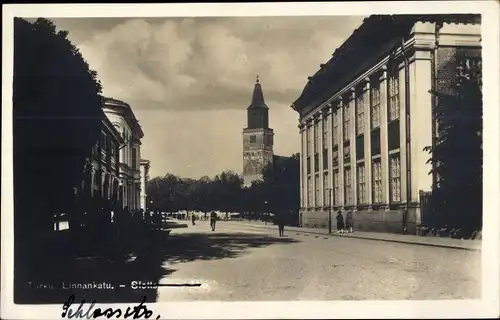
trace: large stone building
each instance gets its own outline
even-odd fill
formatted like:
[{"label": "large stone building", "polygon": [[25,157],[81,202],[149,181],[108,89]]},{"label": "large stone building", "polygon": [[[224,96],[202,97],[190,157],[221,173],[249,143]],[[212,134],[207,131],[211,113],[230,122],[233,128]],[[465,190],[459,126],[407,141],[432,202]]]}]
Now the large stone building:
[{"label": "large stone building", "polygon": [[150,160],[141,159],[140,162],[140,166],[141,186],[140,207],[140,209],[146,210],[148,208],[147,201],[147,183],[149,179]]},{"label": "large stone building", "polygon": [[120,134],[124,142],[120,149],[119,160],[120,164],[119,181],[119,191],[123,206],[131,210],[140,209],[141,195],[140,152],[141,140],[144,135],[143,131],[130,106],[125,102],[110,98],[105,98],[103,110],[113,125]]},{"label": "large stone building", "polygon": [[327,62],[310,78],[301,95],[291,107],[300,114],[301,152],[301,217],[303,226],[328,227],[328,209],[334,209],[333,221],[337,210],[353,210],[356,229],[395,232],[407,231],[413,233],[421,220],[419,192],[431,190],[435,176],[429,174],[433,166],[427,162],[431,155],[423,149],[434,144],[436,137],[436,123],[433,112],[436,99],[429,91],[434,90],[451,92],[455,86],[457,68],[480,64],[481,50],[480,17],[471,15],[399,16],[370,16],[333,54],[332,58]]},{"label": "large stone building", "polygon": [[269,128],[269,108],[265,103],[261,85],[257,76],[251,102],[247,109],[247,127],[243,131],[243,174],[244,186],[249,187],[253,181],[262,180],[262,172],[264,168],[273,158],[273,138],[274,134],[273,129]]},{"label": "large stone building", "polygon": [[[75,195],[79,195],[78,200],[77,209],[74,213],[74,222],[80,221],[80,224],[84,223],[85,218],[81,215],[86,212],[95,214],[98,210],[94,207],[86,207],[92,203],[89,199],[101,200],[101,199],[109,201],[113,205],[119,204],[121,200],[119,190],[120,179],[119,178],[120,167],[119,156],[119,148],[123,145],[124,141],[121,135],[112,124],[106,115],[102,111],[102,124],[99,139],[97,140],[87,158],[86,164],[84,169],[85,175],[81,182],[75,189]],[[92,202],[97,206],[100,202]]]}]

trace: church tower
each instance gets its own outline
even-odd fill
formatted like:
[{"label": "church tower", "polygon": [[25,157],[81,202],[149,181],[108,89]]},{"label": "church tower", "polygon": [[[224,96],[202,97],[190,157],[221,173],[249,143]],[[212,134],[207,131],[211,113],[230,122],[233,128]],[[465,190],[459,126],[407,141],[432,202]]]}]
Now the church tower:
[{"label": "church tower", "polygon": [[251,102],[247,109],[247,127],[243,129],[243,170],[244,186],[250,186],[253,181],[262,180],[262,172],[264,168],[273,158],[273,129],[269,129],[269,117],[268,113],[269,109],[265,103],[261,85],[257,75]]}]

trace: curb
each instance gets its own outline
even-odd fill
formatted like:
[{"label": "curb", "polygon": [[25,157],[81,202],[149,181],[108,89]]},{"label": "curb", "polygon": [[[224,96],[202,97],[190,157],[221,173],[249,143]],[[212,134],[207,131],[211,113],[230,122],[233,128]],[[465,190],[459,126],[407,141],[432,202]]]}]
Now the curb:
[{"label": "curb", "polygon": [[[325,236],[331,236],[348,238],[352,238],[364,240],[380,241],[385,242],[399,243],[424,246],[445,248],[452,249],[464,250],[469,251],[481,251],[481,246],[476,248],[472,247],[468,247],[457,245],[447,244],[427,243],[423,243],[405,240],[393,239],[388,239],[378,238],[367,236],[350,235],[344,234],[338,234],[332,233],[332,234],[316,232],[312,231],[294,230],[288,230],[294,232],[311,234]],[[272,229],[269,227],[250,224],[245,224],[256,228],[267,229]]]}]

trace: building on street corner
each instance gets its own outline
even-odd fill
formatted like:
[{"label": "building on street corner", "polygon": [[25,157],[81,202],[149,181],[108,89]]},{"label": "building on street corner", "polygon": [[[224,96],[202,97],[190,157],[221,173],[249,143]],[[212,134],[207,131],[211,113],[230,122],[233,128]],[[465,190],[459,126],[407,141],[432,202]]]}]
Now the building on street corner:
[{"label": "building on street corner", "polygon": [[149,179],[150,160],[141,159],[140,162],[140,168],[141,186],[140,207],[141,210],[142,208],[145,212],[147,208],[147,183]]},{"label": "building on street corner", "polygon": [[401,15],[397,16],[370,16],[333,54],[332,58],[327,62],[310,78],[301,95],[291,107],[300,114],[301,152],[301,218],[303,227],[328,227],[328,210],[354,210],[355,229],[369,231],[400,232],[404,229],[413,234],[421,220],[419,191],[430,191],[435,177],[429,174],[432,168],[427,162],[431,155],[423,149],[434,144],[436,128],[433,111],[435,99],[430,90],[444,91],[453,89],[458,67],[468,67],[479,64],[481,60],[481,50],[480,17],[472,15],[440,15],[418,16]]},{"label": "building on street corner", "polygon": [[125,143],[121,146],[119,158],[120,166],[119,180],[120,182],[119,188],[120,198],[124,207],[128,207],[132,211],[140,208],[141,196],[140,152],[141,140],[144,135],[143,131],[130,106],[125,102],[111,98],[105,98],[103,110],[113,125],[120,134]]}]

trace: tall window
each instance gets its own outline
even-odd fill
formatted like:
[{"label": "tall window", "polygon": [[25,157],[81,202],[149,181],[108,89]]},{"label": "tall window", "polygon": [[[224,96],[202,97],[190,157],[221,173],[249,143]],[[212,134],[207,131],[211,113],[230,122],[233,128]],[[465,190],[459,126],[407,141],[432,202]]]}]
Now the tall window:
[{"label": "tall window", "polygon": [[330,188],[328,177],[328,173],[324,173],[323,178],[324,195],[323,202],[324,206],[330,206],[331,204],[331,199],[329,199],[330,192],[329,190],[329,186]]},{"label": "tall window", "polygon": [[323,149],[327,149],[328,147],[328,139],[329,121],[329,116],[325,116],[325,117],[323,120]]},{"label": "tall window", "polygon": [[106,151],[107,151],[107,137],[106,133],[102,132],[101,133],[101,140],[100,147],[101,145],[101,150]]},{"label": "tall window", "polygon": [[315,120],[314,127],[314,152],[315,154],[318,153],[319,145],[319,122],[316,122]]},{"label": "tall window", "polygon": [[333,178],[334,188],[334,203],[337,205],[341,205],[340,200],[340,188],[339,171],[335,169]]},{"label": "tall window", "polygon": [[350,161],[350,144],[343,146],[343,155],[344,163],[349,163]]},{"label": "tall window", "polygon": [[339,144],[339,111],[336,111],[333,115],[333,125],[332,140],[333,146],[334,146]]},{"label": "tall window", "polygon": [[373,203],[381,203],[382,201],[382,179],[381,162],[379,157],[378,159],[374,159],[372,165],[372,181]]},{"label": "tall window", "polygon": [[395,65],[391,72],[389,76],[388,82],[389,104],[389,113],[388,115],[389,121],[395,120],[399,118],[400,103],[399,94],[399,73],[398,69]]},{"label": "tall window", "polygon": [[344,180],[345,192],[344,190],[345,204],[348,205],[352,205],[353,203],[352,184],[352,178],[351,169],[350,167],[346,167],[345,169],[344,167]]},{"label": "tall window", "polygon": [[401,184],[400,159],[399,154],[395,154],[390,157],[390,182],[391,198],[391,202],[397,202],[401,201]]},{"label": "tall window", "polygon": [[319,175],[315,175],[315,206],[317,207],[319,204],[320,197],[319,199],[320,194]]},{"label": "tall window", "polygon": [[377,82],[372,84],[370,96],[371,98],[371,127],[372,129],[376,128],[380,126],[380,84],[381,83]]},{"label": "tall window", "polygon": [[330,126],[329,116],[326,116],[323,121],[323,138],[322,145],[323,159],[323,163],[322,165],[324,170],[328,169],[328,134]]},{"label": "tall window", "polygon": [[115,160],[114,158],[116,154],[116,149],[115,149],[116,147],[114,142],[112,141],[110,141],[109,146],[109,152],[111,159],[112,157],[114,161]]},{"label": "tall window", "polygon": [[344,141],[345,141],[349,140],[350,136],[350,105],[348,102],[345,106],[343,114],[343,137]]},{"label": "tall window", "polygon": [[307,151],[307,156],[310,157],[312,152],[311,145],[312,134],[311,133],[311,127],[308,127],[306,130],[307,148],[306,153]]},{"label": "tall window", "polygon": [[339,164],[339,153],[338,149],[336,149],[332,151],[332,161],[333,167],[337,167]]},{"label": "tall window", "polygon": [[363,92],[360,92],[357,97],[356,100],[356,106],[355,104],[356,110],[356,135],[360,135],[363,134],[364,124],[364,96]]},{"label": "tall window", "polygon": [[360,163],[357,167],[357,184],[358,186],[357,190],[358,194],[358,203],[366,203],[366,190],[365,171],[365,167],[364,163]]},{"label": "tall window", "polygon": [[134,147],[132,149],[132,168],[135,169],[137,168],[137,149],[138,148]]},{"label": "tall window", "polygon": [[311,177],[308,177],[307,180],[307,203],[308,207],[311,207],[312,203],[312,182]]}]

